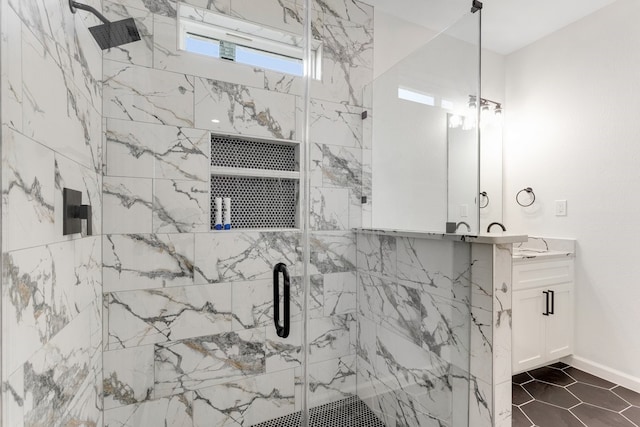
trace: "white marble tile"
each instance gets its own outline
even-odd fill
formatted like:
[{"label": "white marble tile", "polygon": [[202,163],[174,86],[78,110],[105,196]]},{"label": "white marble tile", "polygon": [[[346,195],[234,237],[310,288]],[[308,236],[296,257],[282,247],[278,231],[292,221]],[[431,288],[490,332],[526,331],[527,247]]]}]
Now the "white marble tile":
[{"label": "white marble tile", "polygon": [[161,345],[156,345],[155,354],[155,398],[162,397],[180,393],[189,390],[196,390],[251,376],[265,373],[265,332],[263,328],[206,336],[183,340]]},{"label": "white marble tile", "polygon": [[[28,30],[24,30],[22,41],[22,61],[30,66],[23,69],[23,128],[27,136],[74,160],[83,165],[96,171],[100,170],[101,117],[95,106],[101,104],[101,98],[98,93],[92,100],[77,86],[65,68],[52,60],[51,52],[43,47]],[[43,79],[44,74],[47,78]]]},{"label": "white marble tile", "polygon": [[443,419],[431,413],[423,408],[419,399],[406,393],[398,393],[397,421],[398,425],[410,427],[448,427],[451,425],[448,419],[443,420]]},{"label": "white marble tile", "polygon": [[[312,99],[310,105],[310,141],[313,143],[326,144],[349,147],[362,147],[363,130],[362,127],[363,121],[361,116],[363,109],[359,107],[315,99]],[[297,113],[302,114],[302,109]]]},{"label": "white marble tile", "polygon": [[469,425],[469,386],[470,382],[469,378],[468,367],[462,369],[452,366],[451,371],[452,393],[452,411],[451,426]]},{"label": "white marble tile", "polygon": [[24,414],[23,410],[24,402],[24,377],[23,364],[18,369],[13,372],[10,376],[5,373],[3,376],[4,379],[2,389],[2,404],[3,410],[1,415],[2,425],[20,427],[24,427]]},{"label": "white marble tile", "polygon": [[[155,1],[139,0],[110,0],[112,4],[135,8],[139,10],[145,10],[158,15],[176,18],[176,12],[177,4],[172,0],[159,0]],[[211,0],[214,3],[227,3],[231,0]],[[208,1],[209,0],[190,0],[185,3],[199,2]]]},{"label": "white marble tile", "polygon": [[55,214],[54,210],[55,192],[54,180],[55,174],[54,152],[10,129],[3,127],[2,173],[3,181],[2,189],[3,201],[3,241],[7,244],[3,249],[7,251],[45,244],[56,240],[61,232],[55,228]]},{"label": "white marble tile", "polygon": [[490,427],[494,426],[493,419],[493,393],[491,385],[483,381],[472,376],[470,379],[469,410],[469,425],[481,427]]},{"label": "white marble tile", "polygon": [[357,267],[360,272],[367,274],[374,274],[395,279],[397,272],[397,244],[396,237],[383,235],[358,233],[357,238]]},{"label": "white marble tile", "polygon": [[288,266],[290,276],[296,276],[300,268],[299,233],[295,232],[238,232],[232,231],[227,233],[212,233],[204,234],[200,233],[195,235],[195,280],[197,284],[221,282],[230,282],[265,279],[272,279],[273,269],[277,263],[282,262]]},{"label": "white marble tile", "polygon": [[213,285],[190,286],[109,293],[109,349],[125,348],[156,343],[164,343],[176,340],[231,331],[232,320],[231,307],[231,284],[215,284]]},{"label": "white marble tile", "polygon": [[291,320],[303,320],[305,313],[311,318],[324,317],[325,296],[324,291],[324,279],[325,275],[319,274],[309,275],[309,283],[310,289],[307,309],[306,313],[303,306],[304,298],[304,277],[296,276],[291,278]]},{"label": "white marble tile", "polygon": [[[350,68],[351,86],[354,91],[358,91],[359,100],[362,101],[362,93],[364,86],[372,81],[373,57],[373,15],[369,9],[368,13],[362,10],[360,22],[344,19],[326,13],[324,25],[324,51],[329,59],[341,64],[346,68]],[[353,79],[354,70],[367,69],[369,73],[365,78]],[[351,3],[347,1],[344,5]],[[361,102],[355,105],[362,105]],[[357,8],[349,8],[353,10]]]},{"label": "white marble tile", "polygon": [[512,383],[509,379],[508,381],[494,385],[494,400],[495,422],[495,427],[512,427]]},{"label": "white marble tile", "polygon": [[398,400],[394,391],[378,380],[375,374],[365,362],[366,367],[361,364],[361,359],[357,359],[357,382],[358,388],[357,392],[358,396],[386,426],[395,426],[398,407]]},{"label": "white marble tile", "polygon": [[92,303],[101,290],[100,263],[100,238],[85,239],[27,249],[4,254],[3,316],[6,327],[21,338],[5,351],[4,362],[6,372],[12,372],[65,327]]},{"label": "white marble tile", "polygon": [[[356,355],[349,356],[317,363],[310,364],[309,369],[309,381],[307,385],[309,390],[309,406],[313,407],[341,400],[356,394],[357,389],[356,384]],[[296,369],[296,374],[300,379],[302,375],[301,368]],[[299,390],[299,397],[302,390]]]},{"label": "white marble tile", "polygon": [[195,93],[195,127],[221,132],[290,140],[296,138],[295,102],[295,96],[241,85],[203,78],[196,78]]},{"label": "white marble tile", "polygon": [[303,8],[296,5],[295,1],[291,0],[265,0],[258,5],[250,0],[233,0],[232,5],[231,14],[244,20],[264,26],[275,28],[287,32],[302,35],[304,31],[304,15]]},{"label": "white marble tile", "polygon": [[310,274],[316,274],[320,273],[324,274],[355,271],[356,265],[355,234],[348,232],[315,232],[310,234],[310,257],[311,265],[309,269]]},{"label": "white marble tile", "polygon": [[[105,0],[103,4],[103,13],[110,21],[117,21],[122,19],[133,18],[136,26],[141,37],[141,40],[135,42],[122,45],[104,51],[104,59],[139,65],[152,68],[153,64],[154,19],[152,11],[144,9],[137,9],[126,5]],[[174,31],[173,36],[175,41],[176,34]]]},{"label": "white marble tile", "polygon": [[362,203],[362,196],[364,196],[364,193],[362,193],[362,189],[350,189],[349,192],[349,229],[358,228],[363,228],[363,207],[366,205]]},{"label": "white marble tile", "polygon": [[179,395],[121,407],[104,411],[104,427],[129,427],[152,426],[160,426],[165,425],[173,427],[193,427],[193,402],[192,393],[185,393]]},{"label": "white marble tile", "polygon": [[[39,43],[47,50],[52,61],[59,65],[67,79],[83,91],[84,96],[91,101],[99,100],[101,64],[102,55],[100,50],[86,27],[100,23],[93,15],[83,14],[70,14],[68,5],[62,2],[50,2],[43,0],[35,0],[28,3],[16,1],[13,7],[19,14],[24,23],[24,28],[32,33]],[[100,4],[94,0],[90,0],[93,6],[99,8]]]},{"label": "white marble tile", "polygon": [[355,331],[355,321],[352,315],[343,315],[311,319],[309,322],[309,360],[312,363],[334,359],[349,355],[355,342],[352,343],[352,338],[351,331]]},{"label": "white marble tile", "polygon": [[90,308],[86,309],[67,326],[30,358],[24,367],[24,413],[25,425],[56,425],[58,419],[69,411],[74,399],[79,393],[83,395],[81,388],[87,377],[94,381],[91,359],[90,332]]},{"label": "white marble tile", "polygon": [[131,120],[143,122],[180,126],[193,127],[194,117],[194,82],[191,76],[111,61],[104,60],[104,100],[103,113],[105,117]]},{"label": "white marble tile", "polygon": [[166,126],[125,120],[107,119],[106,134],[106,167],[107,175],[118,176],[193,180],[209,182],[209,165],[210,135],[208,131],[172,126]]},{"label": "white marble tile", "polygon": [[475,307],[471,307],[470,356],[470,373],[474,376],[486,383],[491,383],[493,376],[493,342],[492,311]]},{"label": "white marble tile", "polygon": [[425,239],[397,238],[397,274],[399,283],[409,286],[420,287],[422,291],[450,298],[455,295],[454,289],[458,284],[453,270],[454,256],[454,243],[444,242]]},{"label": "white marble tile", "polygon": [[369,27],[373,25],[374,10],[373,6],[370,5],[357,0],[315,0],[311,3],[313,7],[324,11],[329,16],[349,21],[358,24],[365,25]]},{"label": "white marble tile", "polygon": [[448,380],[449,372],[449,364],[442,360],[436,355],[404,339],[400,340],[397,334],[384,328],[378,328],[377,339],[377,358],[375,367],[378,378],[390,387],[425,396],[423,400],[426,407],[428,403],[433,406],[433,410],[442,413],[450,413],[450,398],[444,399],[443,394],[450,393]]},{"label": "white marble tile", "polygon": [[323,154],[322,150],[323,146],[322,144],[310,144],[310,167],[308,173],[310,183],[311,187],[323,187],[323,174],[322,170],[323,166]]},{"label": "white marble tile", "polygon": [[355,272],[329,274],[323,275],[324,305],[324,315],[329,316],[350,313],[354,313],[356,309],[357,279]]},{"label": "white marble tile", "polygon": [[174,286],[184,286],[193,284],[194,235],[190,234],[132,234],[130,235],[108,235],[103,238],[103,275],[105,292],[159,288]]},{"label": "white marble tile", "polygon": [[322,164],[323,187],[329,187],[348,188],[352,190],[353,203],[361,203],[360,197],[362,190],[362,153],[361,149],[328,145],[321,145],[321,149],[323,157]]},{"label": "white marble tile", "polygon": [[293,413],[295,409],[294,404],[294,375],[292,369],[286,371],[270,374],[261,375],[250,378],[235,381],[208,388],[198,390],[194,392],[194,427],[210,427],[251,425]]},{"label": "white marble tile", "polygon": [[210,188],[208,182],[173,180],[163,180],[155,179],[153,185],[153,232],[160,233],[176,232],[180,233],[191,232],[204,232],[210,229]]},{"label": "white marble tile", "polygon": [[271,326],[273,323],[273,280],[255,280],[246,282],[236,282],[231,285],[232,295],[232,311],[233,315],[232,326],[233,330],[251,329],[256,327],[265,326]]},{"label": "white marble tile", "polygon": [[152,224],[153,210],[153,184],[151,179],[114,177],[105,176],[103,180],[103,230],[104,234],[121,233],[150,233],[154,230]]},{"label": "white marble tile", "polygon": [[349,230],[349,194],[347,189],[325,188],[311,188],[311,208],[310,225],[312,230]]},{"label": "white marble tile", "polygon": [[510,381],[512,374],[511,370],[512,332],[512,244],[506,244],[504,245],[494,245],[494,277],[493,332],[493,383],[494,385]]},{"label": "white marble tile", "polygon": [[103,372],[104,404],[105,410],[138,403],[150,400],[153,392],[154,358],[154,346],[148,346],[139,347],[103,352]]},{"label": "white marble tile", "polygon": [[492,245],[478,244],[472,244],[471,253],[472,264],[471,271],[471,302],[472,306],[491,311],[493,308],[493,250]]},{"label": "white marble tile", "polygon": [[302,332],[303,328],[302,321],[291,321],[290,326],[290,333],[288,337],[284,338],[278,336],[273,325],[266,326],[266,341],[265,346],[266,368],[266,372],[270,373],[295,368],[301,366],[303,357],[302,350],[302,340],[303,342]]},{"label": "white marble tile", "polygon": [[[304,95],[304,78],[300,76],[291,75],[272,70],[266,69],[262,70],[264,77],[264,83],[262,87],[266,90],[290,94],[297,96],[297,101],[301,99]],[[297,122],[298,130],[301,125]],[[301,133],[297,133],[297,135],[301,135]]]},{"label": "white marble tile", "polygon": [[357,318],[356,341],[356,352],[358,356],[358,364],[366,364],[366,368],[373,373],[377,360],[377,325],[376,321],[358,314]]},{"label": "white marble tile", "polygon": [[102,410],[101,406],[102,398],[100,380],[102,365],[102,352],[94,349],[91,358],[89,374],[82,382],[77,389],[67,408],[57,417],[56,422],[64,426],[75,425],[101,425],[102,421]]},{"label": "white marble tile", "polygon": [[430,294],[426,292],[421,292],[420,297],[422,308],[422,323],[421,328],[422,346],[457,367],[463,369],[468,369],[470,355],[470,323],[471,313],[468,305]]},{"label": "white marble tile", "polygon": [[421,302],[419,292],[414,289],[400,286],[388,280],[366,275],[361,273],[358,291],[358,310],[360,317],[365,317],[375,322],[379,327],[383,327],[396,334],[401,341],[409,340],[417,345],[421,345],[423,339],[421,327]]},{"label": "white marble tile", "polygon": [[0,105],[2,109],[2,124],[19,131],[22,131],[22,103],[23,99],[22,92],[22,49],[14,47],[22,45],[22,23],[18,16],[12,8],[7,5],[3,9],[3,13],[1,18],[2,33],[0,37],[0,55],[2,64],[11,64],[11,66],[6,66],[2,67],[0,78],[0,82],[3,92],[0,101]]}]

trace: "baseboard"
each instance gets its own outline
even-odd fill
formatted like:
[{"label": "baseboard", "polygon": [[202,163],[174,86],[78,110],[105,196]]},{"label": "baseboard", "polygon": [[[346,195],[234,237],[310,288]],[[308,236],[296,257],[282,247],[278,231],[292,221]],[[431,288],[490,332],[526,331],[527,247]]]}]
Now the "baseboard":
[{"label": "baseboard", "polygon": [[640,393],[640,378],[632,376],[622,372],[584,358],[577,356],[569,356],[562,359],[562,361],[576,368],[622,386]]}]

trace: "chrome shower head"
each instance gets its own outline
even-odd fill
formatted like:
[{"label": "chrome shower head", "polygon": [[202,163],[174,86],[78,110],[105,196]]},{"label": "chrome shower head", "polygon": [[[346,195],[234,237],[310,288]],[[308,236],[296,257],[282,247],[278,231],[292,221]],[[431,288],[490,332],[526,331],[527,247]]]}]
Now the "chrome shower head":
[{"label": "chrome shower head", "polygon": [[93,14],[104,23],[90,28],[89,30],[102,50],[141,40],[141,38],[133,18],[129,18],[114,22],[108,20],[94,8],[90,6],[78,3],[73,0],[69,0],[70,9],[74,14],[78,9],[87,11]]}]

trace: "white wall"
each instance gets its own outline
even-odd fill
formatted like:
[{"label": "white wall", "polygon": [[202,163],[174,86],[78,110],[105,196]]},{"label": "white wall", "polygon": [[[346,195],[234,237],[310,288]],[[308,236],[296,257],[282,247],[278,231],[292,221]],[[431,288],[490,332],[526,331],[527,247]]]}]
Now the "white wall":
[{"label": "white wall", "polygon": [[[637,24],[640,7],[638,0],[619,0],[613,4],[507,57],[505,153],[505,214],[507,227],[512,231],[533,235],[577,238],[578,245],[576,270],[577,292],[577,316],[576,355],[634,377],[640,377],[640,334],[637,327],[640,322],[640,265],[638,258],[640,235],[640,88],[640,28]],[[516,191],[531,185],[537,197],[536,205],[526,209],[516,205],[514,199]],[[554,200],[568,199],[568,217],[554,216]]]},{"label": "white wall", "polygon": [[426,28],[404,20],[376,9],[374,10],[374,80],[388,70],[407,56],[422,46],[436,35],[436,32]]}]

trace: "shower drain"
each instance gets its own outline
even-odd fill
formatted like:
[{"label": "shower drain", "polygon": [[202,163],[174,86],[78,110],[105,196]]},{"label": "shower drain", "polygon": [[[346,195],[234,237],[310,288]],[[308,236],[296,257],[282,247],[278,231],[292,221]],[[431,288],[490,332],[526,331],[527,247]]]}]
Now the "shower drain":
[{"label": "shower drain", "polygon": [[[385,427],[385,424],[379,420],[369,407],[356,396],[354,396],[335,402],[323,405],[310,409],[310,417],[309,427]],[[297,412],[292,414],[257,424],[252,427],[299,427],[301,422],[301,412]]]}]

